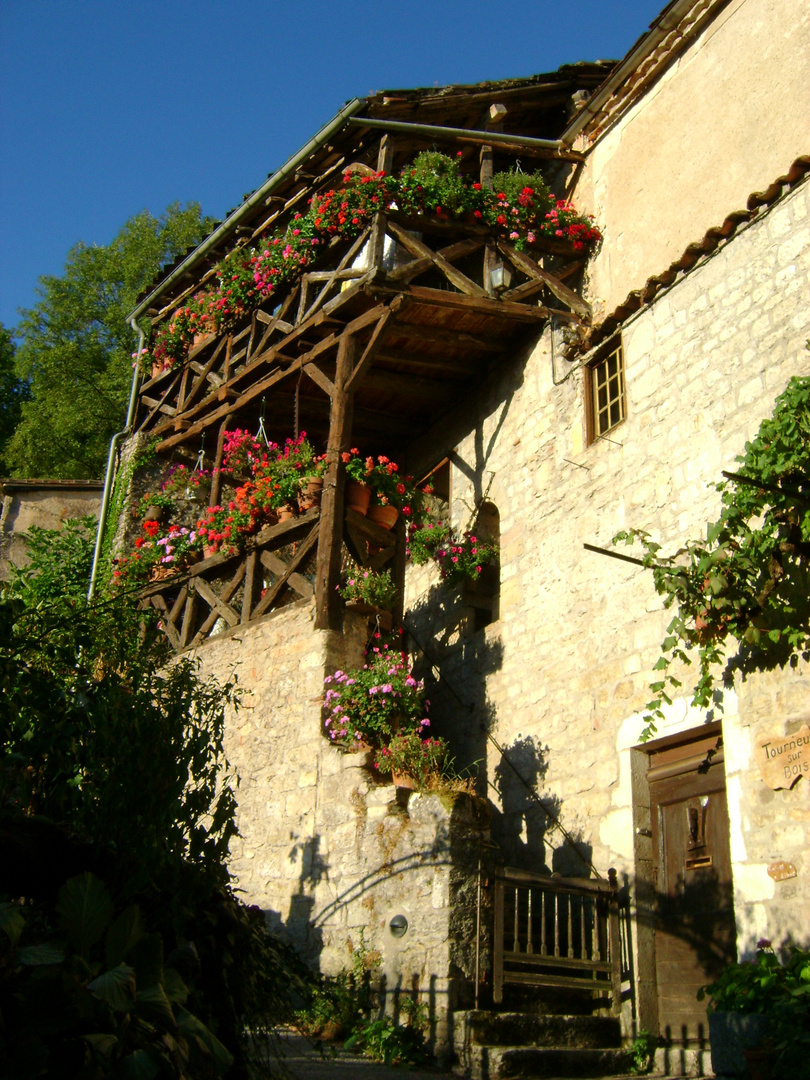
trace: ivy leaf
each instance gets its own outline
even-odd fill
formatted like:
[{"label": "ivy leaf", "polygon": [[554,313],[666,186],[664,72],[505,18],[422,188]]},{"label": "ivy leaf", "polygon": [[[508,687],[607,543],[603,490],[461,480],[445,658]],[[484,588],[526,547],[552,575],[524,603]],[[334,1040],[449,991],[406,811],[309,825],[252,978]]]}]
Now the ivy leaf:
[{"label": "ivy leaf", "polygon": [[99,999],[107,1003],[113,1009],[120,1012],[129,1012],[133,1007],[135,1000],[136,982],[135,971],[126,965],[121,965],[104,973],[88,984],[88,989]]},{"label": "ivy leaf", "polygon": [[85,954],[103,935],[112,915],[113,905],[105,885],[98,877],[88,872],[68,880],[59,891],[56,910],[60,918],[60,922],[74,948],[81,954]]}]

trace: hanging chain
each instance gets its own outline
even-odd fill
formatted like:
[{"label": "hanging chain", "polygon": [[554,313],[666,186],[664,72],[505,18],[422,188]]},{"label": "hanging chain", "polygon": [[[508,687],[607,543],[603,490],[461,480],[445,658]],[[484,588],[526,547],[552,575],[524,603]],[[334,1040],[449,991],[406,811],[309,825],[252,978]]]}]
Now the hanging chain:
[{"label": "hanging chain", "polygon": [[193,471],[195,473],[204,471],[205,443],[205,433],[203,432],[199,451]]},{"label": "hanging chain", "polygon": [[262,396],[260,408],[260,415],[259,424],[255,438],[257,442],[264,441],[265,445],[269,447],[269,441],[265,427],[265,404],[266,400],[265,396]]}]

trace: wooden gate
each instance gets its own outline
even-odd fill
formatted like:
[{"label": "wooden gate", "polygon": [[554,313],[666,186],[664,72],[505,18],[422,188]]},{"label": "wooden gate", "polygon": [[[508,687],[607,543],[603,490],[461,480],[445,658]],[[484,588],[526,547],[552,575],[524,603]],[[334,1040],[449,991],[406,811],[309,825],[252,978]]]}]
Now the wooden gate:
[{"label": "wooden gate", "polygon": [[495,879],[494,921],[493,996],[496,1005],[503,1001],[503,985],[508,983],[537,987],[558,987],[609,996],[613,1015],[619,1014],[621,999],[621,951],[616,871],[611,868],[608,881],[544,877],[509,868]]}]

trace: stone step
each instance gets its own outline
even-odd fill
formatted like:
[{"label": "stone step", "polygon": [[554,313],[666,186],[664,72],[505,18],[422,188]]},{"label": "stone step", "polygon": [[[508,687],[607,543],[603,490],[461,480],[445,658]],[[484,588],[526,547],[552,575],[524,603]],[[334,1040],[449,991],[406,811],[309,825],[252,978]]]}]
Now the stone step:
[{"label": "stone step", "polygon": [[579,1078],[602,1078],[627,1076],[627,1053],[619,1049],[587,1049],[567,1047],[483,1046],[475,1045],[469,1048],[469,1065],[467,1074],[474,1080],[533,1080]]},{"label": "stone step", "polygon": [[529,1013],[474,1010],[454,1013],[454,1029],[456,1042],[465,1045],[556,1047],[572,1047],[596,1049],[620,1048],[621,1044],[621,1032],[619,1020],[614,1017],[590,1016],[537,1015]]}]

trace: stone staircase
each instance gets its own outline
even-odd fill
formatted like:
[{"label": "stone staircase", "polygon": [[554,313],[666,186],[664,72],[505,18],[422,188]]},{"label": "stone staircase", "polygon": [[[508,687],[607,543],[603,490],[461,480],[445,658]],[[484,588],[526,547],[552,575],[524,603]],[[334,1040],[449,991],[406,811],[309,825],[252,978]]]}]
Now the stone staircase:
[{"label": "stone staircase", "polygon": [[455,1072],[472,1080],[517,1080],[521,1078],[585,1078],[626,1076],[628,1072],[627,1054],[621,1047],[620,1025],[617,1018],[587,1015],[538,1015],[520,1012],[494,1012],[479,1010],[454,1013],[454,1047],[456,1058]]}]

